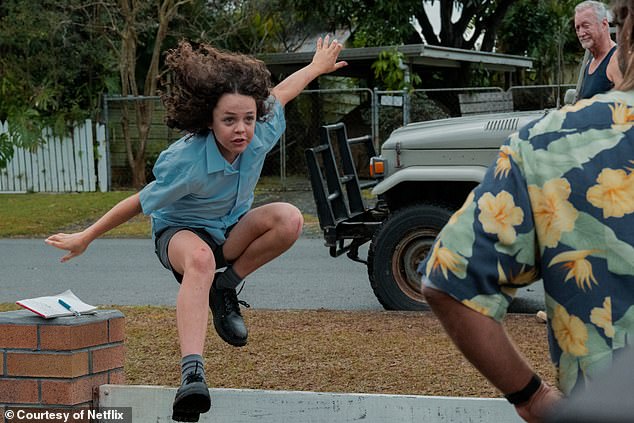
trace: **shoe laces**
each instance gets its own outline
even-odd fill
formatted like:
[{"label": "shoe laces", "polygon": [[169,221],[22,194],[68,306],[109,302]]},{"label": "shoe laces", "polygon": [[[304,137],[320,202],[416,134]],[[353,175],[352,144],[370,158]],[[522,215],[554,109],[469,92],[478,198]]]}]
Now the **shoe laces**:
[{"label": "shoe laces", "polygon": [[204,382],[204,379],[202,374],[198,372],[198,369],[199,365],[196,361],[194,370],[188,373],[185,377],[184,384],[188,384],[196,382]]},{"label": "shoe laces", "polygon": [[238,292],[234,289],[225,289],[223,297],[224,297],[225,310],[228,314],[234,312],[241,316],[240,305],[244,306],[246,308],[250,308],[250,306],[247,302],[243,300],[239,300],[237,296],[240,294],[244,286],[243,282]]}]

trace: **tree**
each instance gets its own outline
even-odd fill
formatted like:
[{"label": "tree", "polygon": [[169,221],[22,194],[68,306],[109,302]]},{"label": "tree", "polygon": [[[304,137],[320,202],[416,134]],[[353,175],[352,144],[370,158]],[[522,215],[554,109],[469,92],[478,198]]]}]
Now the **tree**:
[{"label": "tree", "polygon": [[[301,19],[320,19],[324,30],[333,30],[337,28],[345,28],[351,31],[350,41],[354,47],[372,47],[422,43],[421,37],[412,23],[417,21],[421,28],[421,32],[427,44],[464,49],[476,49],[479,42],[479,50],[492,51],[494,47],[498,28],[509,9],[517,0],[402,0],[397,2],[389,0],[364,1],[360,0],[344,0],[315,2],[311,0],[280,0],[286,8],[296,8]],[[431,79],[426,79],[447,86],[467,86],[471,84],[472,75],[479,69],[473,69],[466,63],[461,68],[447,70]],[[432,19],[424,5],[439,5],[441,30],[436,35],[432,25]],[[455,13],[458,19],[452,19]]]},{"label": "tree", "polygon": [[[169,24],[177,12],[179,7],[189,0],[165,0],[155,3],[158,23],[153,40],[150,64],[145,72],[143,90],[140,91],[136,81],[137,73],[137,53],[139,32],[144,29],[145,23],[139,19],[148,3],[137,0],[119,0],[119,5],[124,24],[118,32],[121,38],[121,43],[119,49],[119,62],[122,85],[121,94],[136,96],[140,95],[151,96],[156,94],[159,69],[159,62],[162,46],[167,34]],[[132,183],[135,188],[139,188],[146,184],[145,165],[145,154],[154,108],[153,103],[143,102],[135,102],[135,106],[139,135],[136,151],[133,147],[129,131],[124,130],[124,137],[129,165],[132,171]]]},{"label": "tree", "polygon": [[[191,0],[162,0],[158,2],[147,2],[140,0],[112,0],[102,2],[101,16],[108,17],[103,33],[107,37],[113,56],[117,58],[120,80],[120,94],[126,97],[153,96],[157,94],[157,79],[159,75],[159,66],[163,45],[168,33],[169,26],[181,6],[191,2]],[[130,108],[126,102],[123,106],[122,132],[126,148],[127,160],[132,172],[132,184],[136,189],[146,185],[146,150],[154,107],[152,102],[136,101],[133,106],[139,138],[133,140],[130,131]],[[146,47],[149,52],[149,62],[143,70],[139,66],[140,56],[139,47]]]},{"label": "tree", "polygon": [[[428,44],[467,49],[474,49],[478,40],[482,37],[480,51],[492,51],[495,46],[497,31],[510,6],[518,0],[437,0],[440,5],[440,20],[441,28],[439,34],[435,34],[429,17],[422,7],[415,9],[414,15],[421,27],[421,31]],[[452,18],[455,9],[460,14],[455,23]],[[424,1],[433,4],[436,0],[426,0]]]},{"label": "tree", "polygon": [[9,136],[0,137],[0,168],[4,167],[13,155],[13,146],[32,147],[42,141],[42,127],[47,126],[52,128],[57,135],[67,131],[67,123],[87,118],[99,99],[99,95],[111,81],[108,77],[111,63],[104,45],[92,38],[92,34],[86,30],[84,15],[78,10],[79,0],[26,2],[18,0],[6,0],[0,3],[0,121],[9,121]]},{"label": "tree", "polygon": [[[53,126],[61,133],[70,122],[97,114],[103,93],[127,96],[156,96],[162,51],[175,45],[180,38],[214,43],[220,47],[257,50],[270,41],[267,31],[275,30],[268,12],[258,18],[259,6],[267,4],[262,0],[162,0],[155,2],[136,0],[104,0],[96,2],[84,2],[80,0],[43,0],[32,4],[21,0],[0,1],[0,120],[10,120],[11,136],[0,136],[0,168],[10,160],[14,145],[22,146],[34,145],[41,141],[41,127]],[[145,182],[146,148],[153,108],[151,102],[138,102],[125,112],[122,130],[128,163],[132,171],[133,185],[140,188]],[[134,118],[139,128],[139,139],[133,141],[129,128]]]},{"label": "tree", "polygon": [[499,50],[509,54],[527,55],[535,58],[535,81],[539,84],[561,83],[561,69],[567,65],[576,65],[579,58],[583,53],[573,28],[574,8],[578,0],[519,0],[509,11],[500,27]]},{"label": "tree", "polygon": [[[406,43],[417,43],[422,42],[412,23],[415,18],[420,25],[422,34],[427,44],[466,49],[474,49],[479,38],[482,37],[481,51],[491,51],[495,45],[497,30],[509,7],[518,0],[402,0],[397,2],[389,0],[376,0],[372,1],[350,0],[315,2],[311,0],[286,0],[281,3],[286,7],[295,7],[306,19],[309,15],[320,16],[328,31],[341,27],[350,28],[355,47],[389,45],[398,45]],[[435,34],[430,16],[424,7],[424,3],[432,4],[439,3],[441,28],[439,34]],[[452,20],[455,11],[459,16],[457,20]]]}]

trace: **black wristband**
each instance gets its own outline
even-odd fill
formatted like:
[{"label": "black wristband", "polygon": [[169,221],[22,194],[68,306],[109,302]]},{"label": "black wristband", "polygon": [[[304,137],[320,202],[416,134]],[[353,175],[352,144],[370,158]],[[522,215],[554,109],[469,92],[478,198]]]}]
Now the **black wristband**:
[{"label": "black wristband", "polygon": [[518,405],[528,401],[536,391],[540,388],[542,381],[540,377],[534,374],[528,384],[524,388],[519,391],[505,395],[505,397],[510,403],[514,405]]}]

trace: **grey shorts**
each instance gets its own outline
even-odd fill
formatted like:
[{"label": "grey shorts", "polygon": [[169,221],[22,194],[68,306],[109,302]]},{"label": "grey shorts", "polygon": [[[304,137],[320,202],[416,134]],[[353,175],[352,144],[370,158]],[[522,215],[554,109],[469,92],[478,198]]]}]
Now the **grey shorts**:
[{"label": "grey shorts", "polygon": [[[155,240],[155,252],[159,260],[164,267],[172,272],[177,281],[181,284],[183,275],[174,270],[169,262],[168,251],[168,247],[172,237],[178,232],[183,230],[187,230],[194,233],[206,243],[211,249],[214,255],[218,268],[225,267],[227,264],[222,253],[221,244],[220,245],[215,242],[209,233],[204,230],[199,228],[179,227],[169,227],[156,235]],[[226,230],[226,235],[228,235],[230,231],[236,225],[234,225]]]}]

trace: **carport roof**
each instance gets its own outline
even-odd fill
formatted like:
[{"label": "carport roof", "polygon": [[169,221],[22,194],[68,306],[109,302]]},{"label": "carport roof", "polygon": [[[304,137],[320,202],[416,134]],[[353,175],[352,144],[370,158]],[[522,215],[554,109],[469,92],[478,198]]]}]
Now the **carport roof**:
[{"label": "carport roof", "polygon": [[[480,64],[484,69],[495,71],[513,72],[519,69],[532,68],[534,59],[528,57],[445,47],[422,44],[410,44],[395,47],[400,52],[404,54],[406,63],[416,67],[433,67],[456,68],[460,67],[462,63]],[[350,64],[337,74],[349,76],[362,76],[368,73],[370,65],[377,59],[380,52],[395,48],[391,46],[382,46],[384,47],[347,48],[341,52],[340,59],[346,61]],[[299,52],[295,53],[284,53],[262,54],[257,57],[265,62],[273,74],[288,74],[306,65],[312,60],[314,52]]]}]

